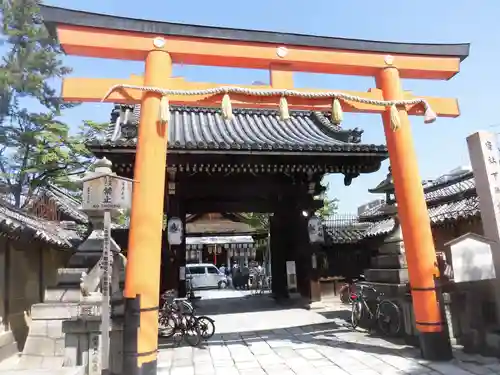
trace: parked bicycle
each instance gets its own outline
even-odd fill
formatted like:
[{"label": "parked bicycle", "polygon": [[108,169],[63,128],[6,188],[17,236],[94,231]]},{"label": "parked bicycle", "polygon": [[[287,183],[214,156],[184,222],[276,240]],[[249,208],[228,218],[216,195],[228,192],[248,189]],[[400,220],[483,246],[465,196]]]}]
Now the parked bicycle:
[{"label": "parked bicycle", "polygon": [[[351,316],[351,323],[354,329],[366,322],[371,329],[376,324],[381,332],[388,336],[396,336],[400,333],[402,321],[401,312],[397,304],[390,300],[383,297],[383,293],[378,293],[375,288],[365,285],[358,285],[360,292],[353,295],[353,300]],[[368,299],[365,293],[367,289],[378,296],[374,299]]]},{"label": "parked bicycle", "polygon": [[261,274],[254,274],[256,275],[252,275],[251,280],[250,288],[252,296],[253,295],[261,295],[266,291],[271,290],[271,282],[270,277],[266,277],[265,275]]},{"label": "parked bicycle", "polygon": [[357,292],[356,287],[357,283],[364,280],[363,276],[358,277],[360,278],[356,278],[351,280],[347,280],[342,286],[339,290],[339,296],[342,303],[347,304],[351,304]]},{"label": "parked bicycle", "polygon": [[214,320],[206,316],[202,316],[196,317],[194,308],[187,298],[174,298],[172,291],[167,291],[162,296],[163,303],[159,312],[159,334],[164,337],[171,338],[178,342],[183,339],[191,346],[198,346],[202,339],[206,340],[212,337],[215,332],[215,327]]}]

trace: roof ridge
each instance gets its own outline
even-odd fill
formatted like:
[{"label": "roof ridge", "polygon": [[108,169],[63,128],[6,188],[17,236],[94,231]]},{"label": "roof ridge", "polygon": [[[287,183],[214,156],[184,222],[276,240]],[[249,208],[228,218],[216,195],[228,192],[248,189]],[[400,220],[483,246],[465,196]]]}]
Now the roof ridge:
[{"label": "roof ridge", "polygon": [[[278,109],[257,109],[235,108],[233,112],[235,116],[233,121],[224,120],[219,107],[183,106],[170,106],[171,117],[168,129],[169,134],[168,147],[170,151],[183,150],[193,150],[222,151],[226,150],[280,152],[299,152],[330,153],[348,152],[352,153],[365,152],[387,157],[386,145],[361,144],[359,139],[362,132],[358,129],[350,130],[333,130],[326,117],[320,121],[322,115],[309,111],[290,111],[291,119],[284,121],[280,120]],[[92,147],[107,145],[114,147],[135,147],[137,140],[137,124],[140,114],[140,105],[115,105],[108,130],[106,140],[97,142],[89,140],[88,144]]]},{"label": "roof ridge", "polygon": [[65,192],[65,191],[58,187],[53,184],[49,183],[47,186],[47,187],[49,190],[53,190],[61,194],[65,197],[69,199],[73,202],[77,204],[77,205],[81,205],[81,201],[77,200],[76,198]]},{"label": "roof ridge", "polygon": [[364,131],[357,128],[351,129],[343,129],[342,127],[331,122],[329,118],[325,115],[326,113],[331,114],[330,112],[311,111],[311,116],[313,120],[320,130],[322,130],[326,135],[338,140],[348,143],[361,143],[361,137]]},{"label": "roof ridge", "polygon": [[424,188],[424,193],[427,193],[442,189],[447,187],[470,179],[474,179],[474,172],[470,171],[459,175],[451,177],[451,178],[445,181],[434,184]]}]

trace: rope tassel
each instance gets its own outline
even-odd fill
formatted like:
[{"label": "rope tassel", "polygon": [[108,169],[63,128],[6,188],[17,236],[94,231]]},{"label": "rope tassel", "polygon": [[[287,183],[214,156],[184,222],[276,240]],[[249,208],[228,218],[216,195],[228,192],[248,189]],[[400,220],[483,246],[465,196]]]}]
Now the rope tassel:
[{"label": "rope tassel", "polygon": [[232,110],[232,106],[230,97],[228,93],[227,93],[223,96],[221,105],[222,115],[225,120],[231,120],[234,118]]},{"label": "rope tassel", "polygon": [[385,108],[390,107],[391,121],[391,126],[395,131],[401,126],[401,122],[398,111],[397,106],[405,107],[409,106],[422,105],[424,112],[424,123],[433,123],[436,119],[436,114],[425,99],[421,98],[417,98],[406,100],[376,100],[344,93],[340,92],[306,92],[295,90],[272,89],[268,90],[262,89],[251,89],[243,87],[226,86],[197,90],[173,90],[156,87],[125,84],[117,84],[110,87],[100,102],[105,101],[114,92],[119,89],[123,89],[138,90],[142,92],[150,92],[162,95],[162,104],[160,108],[160,121],[168,121],[168,100],[167,95],[188,96],[193,95],[198,96],[202,95],[207,96],[224,95],[222,99],[222,116],[227,120],[233,120],[232,106],[229,94],[234,93],[238,95],[258,97],[281,97],[280,102],[280,107],[281,117],[285,119],[289,118],[288,104],[284,95],[294,97],[312,99],[320,99],[333,98],[332,107],[332,122],[337,125],[341,123],[343,119],[342,109],[340,100],[350,102],[354,102],[377,106],[381,106]]},{"label": "rope tassel", "polygon": [[343,112],[340,101],[336,98],[334,98],[332,104],[332,114],[331,119],[332,123],[336,125],[340,125],[342,123],[343,119]]},{"label": "rope tassel", "polygon": [[390,112],[391,128],[393,131],[397,131],[400,128],[401,124],[399,113],[399,111],[396,105],[394,103],[390,108]]},{"label": "rope tassel", "polygon": [[288,104],[287,100],[285,96],[282,96],[280,99],[279,105],[280,115],[280,119],[283,121],[290,119]]},{"label": "rope tassel", "polygon": [[436,114],[428,104],[425,109],[424,118],[424,123],[429,124],[435,122],[436,118],[437,120],[437,116]]},{"label": "rope tassel", "polygon": [[159,119],[162,124],[165,124],[169,122],[170,118],[169,104],[169,100],[167,95],[164,95],[161,97],[159,115]]}]

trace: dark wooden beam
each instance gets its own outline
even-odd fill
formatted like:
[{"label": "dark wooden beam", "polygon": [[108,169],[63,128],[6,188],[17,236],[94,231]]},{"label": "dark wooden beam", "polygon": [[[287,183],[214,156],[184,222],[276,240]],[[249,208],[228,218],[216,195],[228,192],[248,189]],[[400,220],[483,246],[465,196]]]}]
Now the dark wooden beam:
[{"label": "dark wooden beam", "polygon": [[268,201],[230,201],[208,200],[186,200],[186,212],[191,214],[213,212],[244,212],[267,213],[273,212],[273,204]]},{"label": "dark wooden beam", "polygon": [[[192,199],[186,200],[186,211],[190,214],[213,212],[237,212],[273,213],[281,203],[276,199],[260,200],[254,199],[240,200],[230,200],[226,199]],[[298,210],[304,210],[313,211],[321,207],[322,203],[323,202],[315,200],[310,196],[303,196],[301,197],[293,197],[287,198],[287,205],[293,206]]]}]

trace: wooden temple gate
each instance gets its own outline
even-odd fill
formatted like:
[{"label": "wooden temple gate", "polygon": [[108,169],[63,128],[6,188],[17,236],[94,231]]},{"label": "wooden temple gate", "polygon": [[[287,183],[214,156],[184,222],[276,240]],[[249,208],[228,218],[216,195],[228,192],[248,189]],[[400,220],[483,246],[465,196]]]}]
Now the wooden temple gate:
[{"label": "wooden temple gate", "polygon": [[[319,191],[321,177],[326,173],[344,173],[346,185],[358,174],[376,171],[386,156],[385,148],[353,143],[352,135],[340,130],[321,114],[332,110],[333,122],[338,122],[341,111],[381,114],[392,168],[411,281],[413,298],[423,357],[431,360],[443,356],[443,329],[434,286],[435,252],[407,114],[424,115],[432,121],[431,107],[438,116],[457,117],[459,113],[457,100],[447,98],[416,97],[402,89],[401,78],[447,80],[459,72],[460,62],[468,55],[469,45],[432,45],[377,42],[144,21],[43,6],[42,13],[46,25],[67,54],[90,57],[145,61],[145,75],[121,79],[68,78],[64,80],[62,96],[65,100],[83,102],[101,101],[128,104],[140,103],[140,120],[136,136],[118,144],[101,144],[92,148],[96,154],[107,155],[121,167],[120,173],[135,178],[128,252],[125,293],[126,300],[124,366],[130,374],[152,374],[156,372],[158,294],[160,275],[150,271],[158,267],[161,258],[163,214],[184,219],[187,213],[206,212],[272,212],[273,287],[276,294],[286,295],[284,262],[294,258],[298,264],[310,264],[306,224],[300,212],[314,210],[318,204],[313,198]],[[263,69],[269,69],[272,85],[217,89],[218,84],[191,82],[171,77],[172,63]],[[293,71],[368,76],[375,77],[377,87],[365,92],[348,92],[320,95],[321,90],[276,91],[265,94],[264,89],[293,89]],[[249,109],[275,109],[279,102],[283,121],[273,112],[253,112]],[[222,105],[222,115],[214,109],[177,108],[172,105],[216,107]],[[175,247],[181,263],[185,262],[185,249],[180,245]],[[308,271],[306,266],[297,276],[304,281]],[[288,113],[288,109],[314,111],[300,114]],[[231,107],[246,108],[232,114]],[[203,90],[188,94],[185,90]],[[181,133],[187,125],[191,131]],[[140,322],[134,318],[140,311]]]}]

